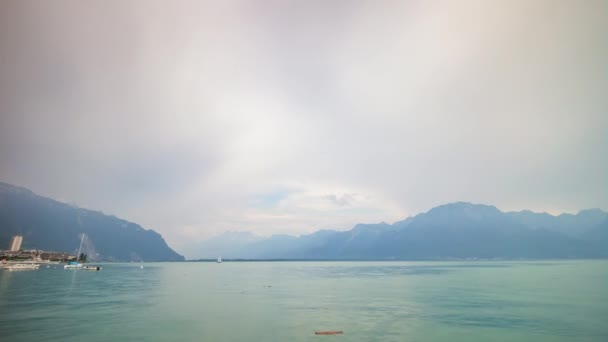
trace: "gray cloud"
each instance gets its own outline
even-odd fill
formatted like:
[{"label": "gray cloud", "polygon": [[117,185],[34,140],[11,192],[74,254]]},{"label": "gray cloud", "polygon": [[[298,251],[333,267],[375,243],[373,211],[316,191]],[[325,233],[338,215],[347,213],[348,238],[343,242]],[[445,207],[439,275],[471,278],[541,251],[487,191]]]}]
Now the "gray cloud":
[{"label": "gray cloud", "polygon": [[323,227],[346,229],[357,222],[393,221],[445,202],[461,200],[495,204],[504,209],[526,208],[559,212],[608,204],[608,151],[607,79],[608,9],[605,1],[500,1],[490,2],[378,1],[156,2],[4,1],[0,7],[0,180],[29,187],[39,193],[122,216],[159,231],[176,247],[187,239],[202,239],[226,230],[251,230],[262,234],[306,232]]}]

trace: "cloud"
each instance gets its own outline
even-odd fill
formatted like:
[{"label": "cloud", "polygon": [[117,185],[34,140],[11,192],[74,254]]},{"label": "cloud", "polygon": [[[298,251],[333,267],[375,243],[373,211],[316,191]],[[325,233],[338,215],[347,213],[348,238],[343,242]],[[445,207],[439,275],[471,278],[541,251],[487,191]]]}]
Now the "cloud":
[{"label": "cloud", "polygon": [[343,207],[349,207],[353,205],[355,201],[357,201],[358,194],[354,193],[349,193],[345,194],[334,194],[326,195],[321,198],[323,198],[329,201],[338,206]]},{"label": "cloud", "polygon": [[601,206],[608,202],[608,149],[606,108],[608,23],[606,1],[590,1],[583,4],[565,1],[436,2],[396,1],[217,2],[183,1],[177,3],[128,1],[117,3],[57,1],[52,4],[30,1],[6,2],[0,5],[0,50],[0,178],[50,196],[102,210],[158,230],[176,247],[186,240],[203,239],[227,230],[299,234],[323,228],[347,229],[356,223],[398,220],[442,203],[461,200],[493,204],[507,210],[527,208],[554,212]]}]

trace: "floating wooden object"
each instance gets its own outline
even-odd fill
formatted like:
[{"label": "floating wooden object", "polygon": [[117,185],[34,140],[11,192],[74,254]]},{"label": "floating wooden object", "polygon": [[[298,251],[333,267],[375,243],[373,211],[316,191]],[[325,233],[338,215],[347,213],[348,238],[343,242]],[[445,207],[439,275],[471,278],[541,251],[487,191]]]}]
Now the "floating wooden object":
[{"label": "floating wooden object", "polygon": [[315,331],[315,335],[332,335],[343,334],[343,331]]}]

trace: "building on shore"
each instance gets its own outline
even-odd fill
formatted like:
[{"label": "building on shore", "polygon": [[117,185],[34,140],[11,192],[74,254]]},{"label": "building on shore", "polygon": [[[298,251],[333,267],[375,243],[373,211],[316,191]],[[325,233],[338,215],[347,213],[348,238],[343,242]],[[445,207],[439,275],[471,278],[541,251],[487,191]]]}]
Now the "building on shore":
[{"label": "building on shore", "polygon": [[22,235],[15,235],[12,239],[8,250],[0,250],[0,260],[17,262],[18,261],[22,261],[29,262],[27,261],[40,262],[63,262],[77,259],[77,256],[74,256],[69,253],[65,252],[47,251],[35,249],[23,250],[21,247],[23,239]]},{"label": "building on shore", "polygon": [[0,260],[15,261],[51,262],[64,262],[72,260],[76,260],[77,257],[69,253],[63,252],[48,251],[36,250],[27,250],[11,251],[7,250],[5,251],[0,251]]},{"label": "building on shore", "polygon": [[17,235],[13,237],[10,245],[9,251],[14,252],[18,251],[21,249],[21,245],[23,240],[23,236],[19,235]]}]

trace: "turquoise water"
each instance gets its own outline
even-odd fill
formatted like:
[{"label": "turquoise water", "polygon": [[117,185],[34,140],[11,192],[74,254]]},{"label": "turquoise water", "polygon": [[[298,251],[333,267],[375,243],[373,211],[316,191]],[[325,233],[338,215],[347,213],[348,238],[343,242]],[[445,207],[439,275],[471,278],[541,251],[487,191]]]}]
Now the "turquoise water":
[{"label": "turquoise water", "polygon": [[[36,271],[0,271],[0,339],[4,341],[292,341],[545,341],[608,341],[608,261],[498,262],[306,262],[176,263],[140,264],[106,264],[101,272],[47,268]],[[343,330],[345,334],[337,336],[314,336],[314,330]]]}]

